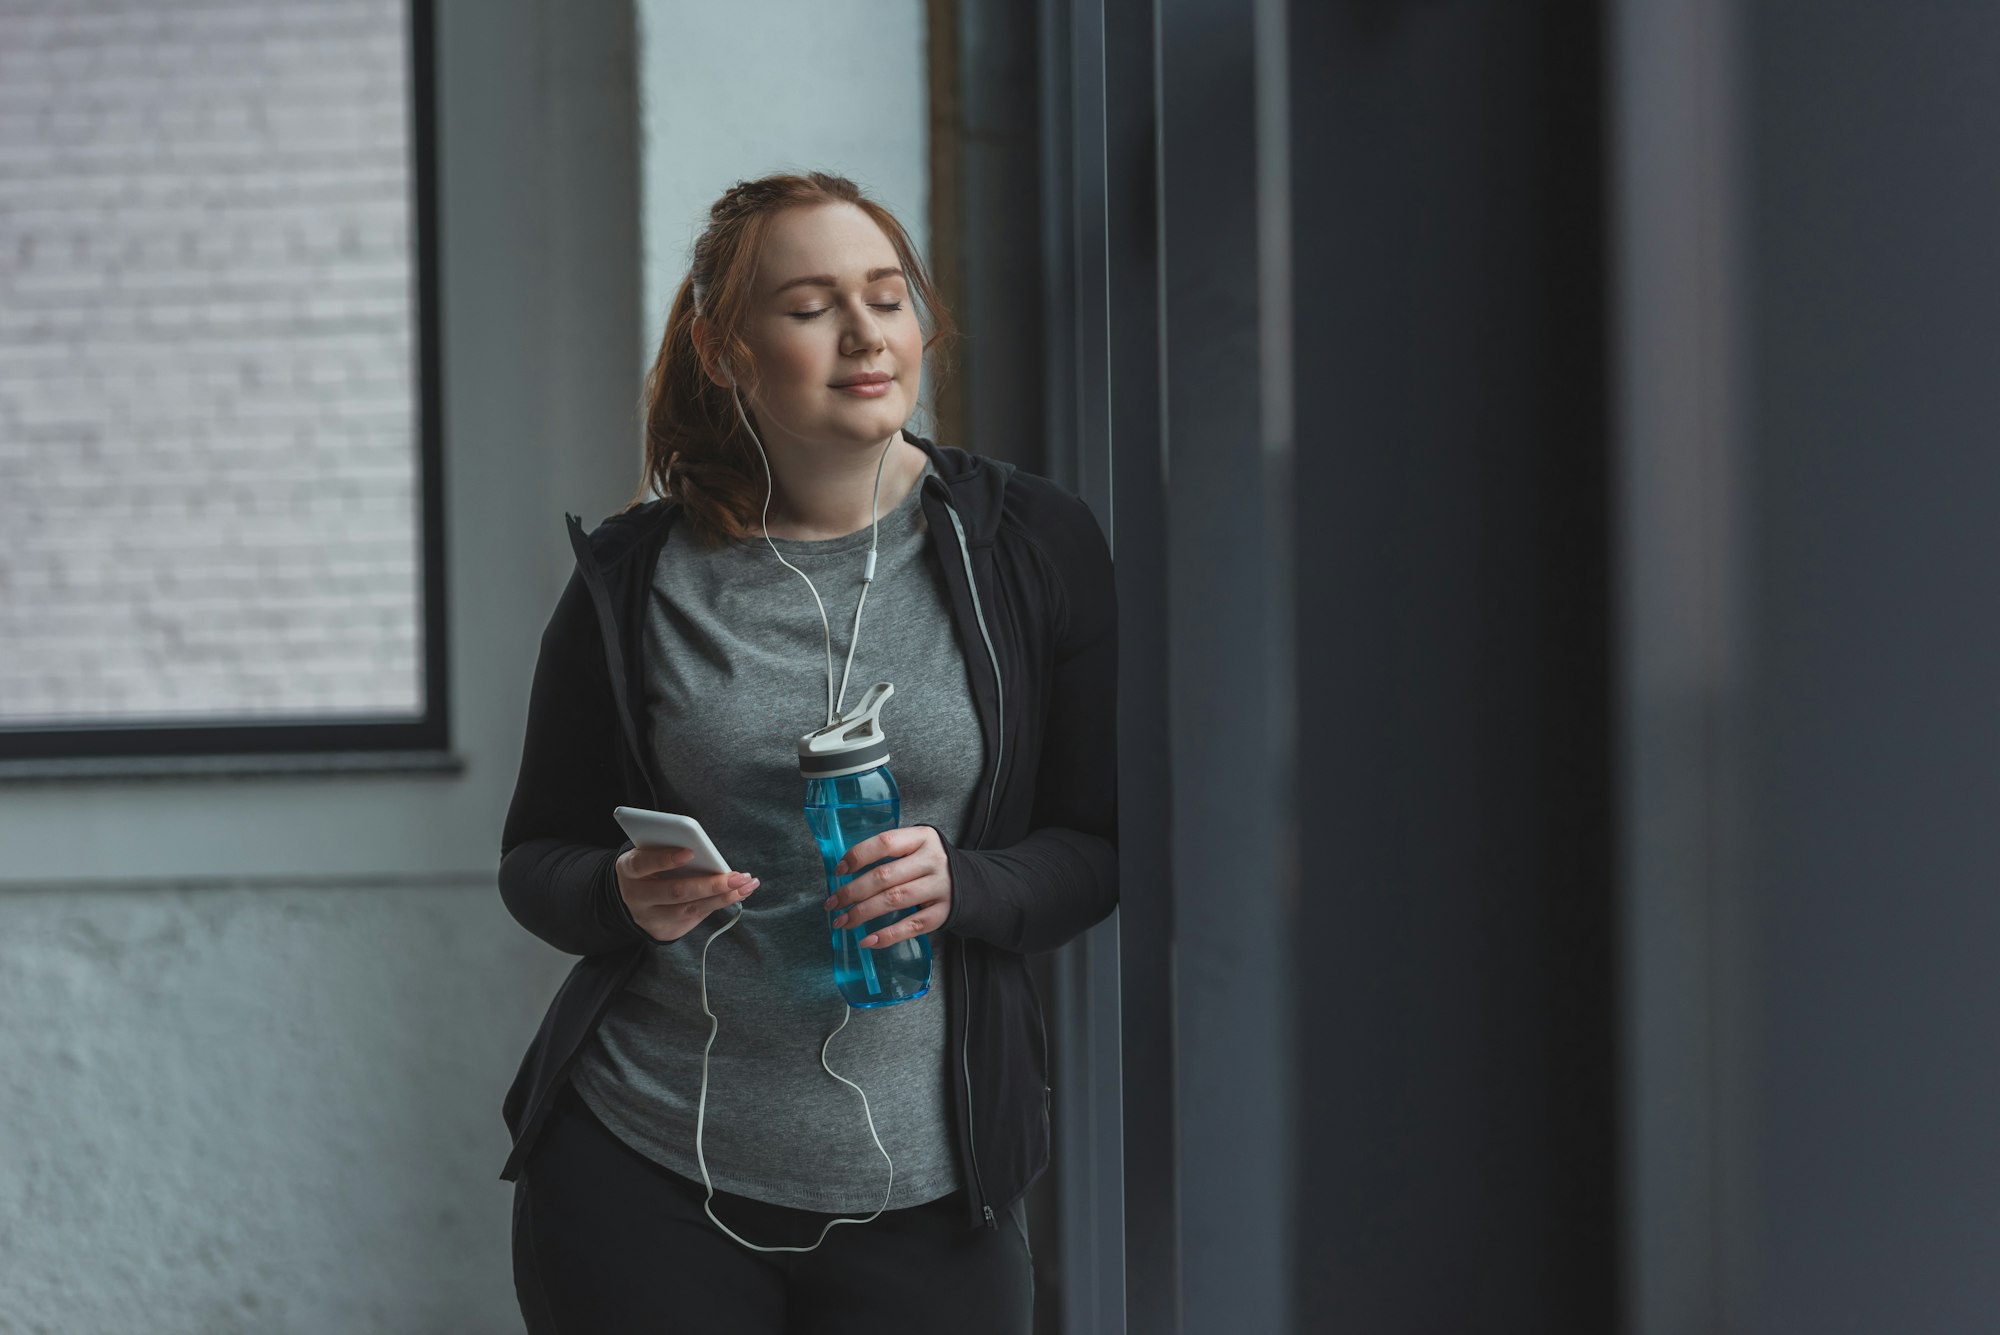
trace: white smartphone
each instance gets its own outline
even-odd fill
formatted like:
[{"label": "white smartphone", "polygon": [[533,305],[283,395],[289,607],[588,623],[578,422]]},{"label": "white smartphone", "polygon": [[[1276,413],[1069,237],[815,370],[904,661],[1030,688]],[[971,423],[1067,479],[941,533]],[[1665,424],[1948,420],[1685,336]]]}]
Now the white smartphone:
[{"label": "white smartphone", "polygon": [[728,873],[730,869],[698,821],[688,816],[618,805],[614,810],[614,817],[637,848],[684,847],[694,850],[694,856],[682,866],[712,873]]}]

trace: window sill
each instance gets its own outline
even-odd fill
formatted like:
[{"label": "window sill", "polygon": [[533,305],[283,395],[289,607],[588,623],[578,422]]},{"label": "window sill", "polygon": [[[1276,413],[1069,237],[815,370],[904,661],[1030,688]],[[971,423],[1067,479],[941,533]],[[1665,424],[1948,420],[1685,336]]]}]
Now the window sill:
[{"label": "window sill", "polygon": [[363,776],[453,777],[464,773],[465,759],[456,752],[416,751],[408,752],[346,752],[144,757],[94,757],[0,760],[0,783],[41,783],[71,781],[190,780],[250,778],[321,778]]}]

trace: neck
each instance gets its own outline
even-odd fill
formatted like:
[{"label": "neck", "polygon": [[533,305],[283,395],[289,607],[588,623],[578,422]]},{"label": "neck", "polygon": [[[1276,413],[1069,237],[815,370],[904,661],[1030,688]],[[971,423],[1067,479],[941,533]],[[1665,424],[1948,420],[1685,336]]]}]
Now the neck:
[{"label": "neck", "polygon": [[[883,454],[883,441],[863,448],[794,445],[778,441],[764,442],[774,480],[766,531],[774,538],[821,540],[844,536],[869,526],[876,513],[887,514],[903,501],[920,477],[927,457],[898,430]],[[879,503],[874,500],[878,460],[881,470]]]}]

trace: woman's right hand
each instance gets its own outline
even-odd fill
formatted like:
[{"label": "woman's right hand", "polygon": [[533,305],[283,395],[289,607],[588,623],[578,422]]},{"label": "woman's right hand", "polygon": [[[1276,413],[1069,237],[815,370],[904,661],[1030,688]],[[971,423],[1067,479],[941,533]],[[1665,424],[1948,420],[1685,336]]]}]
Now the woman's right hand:
[{"label": "woman's right hand", "polygon": [[655,940],[664,942],[678,940],[714,911],[745,899],[759,884],[759,879],[744,872],[710,873],[683,867],[694,851],[678,847],[630,848],[621,853],[615,863],[620,893],[635,922]]}]

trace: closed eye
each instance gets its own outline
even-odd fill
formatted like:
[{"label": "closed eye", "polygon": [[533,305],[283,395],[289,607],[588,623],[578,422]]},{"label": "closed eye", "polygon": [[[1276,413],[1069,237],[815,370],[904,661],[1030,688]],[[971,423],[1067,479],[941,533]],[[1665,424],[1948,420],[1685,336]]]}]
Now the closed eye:
[{"label": "closed eye", "polygon": [[[825,313],[829,308],[820,308],[813,310],[788,313],[791,318],[802,321],[812,320]],[[900,311],[904,305],[900,302],[874,304],[874,309],[890,312]]]}]

